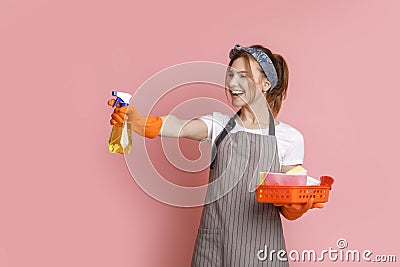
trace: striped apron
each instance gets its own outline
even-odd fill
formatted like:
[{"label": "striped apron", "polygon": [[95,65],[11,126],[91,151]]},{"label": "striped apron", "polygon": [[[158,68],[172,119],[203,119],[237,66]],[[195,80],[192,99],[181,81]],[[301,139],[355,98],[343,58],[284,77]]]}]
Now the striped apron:
[{"label": "striped apron", "polygon": [[[270,118],[269,135],[262,135],[240,131],[235,133],[229,133],[235,126],[239,112],[233,116],[215,141],[216,155],[210,169],[209,182],[220,182],[212,188],[209,184],[206,196],[206,204],[203,208],[202,215],[193,253],[191,267],[198,267],[205,266],[220,267],[274,266],[288,266],[288,262],[278,260],[276,252],[269,258],[270,250],[285,250],[285,243],[279,211],[273,204],[259,203],[256,199],[255,189],[260,171],[280,172],[280,167],[278,155],[274,121],[270,111]],[[229,192],[218,198],[222,194],[228,190]],[[258,252],[263,249],[263,254]]]}]

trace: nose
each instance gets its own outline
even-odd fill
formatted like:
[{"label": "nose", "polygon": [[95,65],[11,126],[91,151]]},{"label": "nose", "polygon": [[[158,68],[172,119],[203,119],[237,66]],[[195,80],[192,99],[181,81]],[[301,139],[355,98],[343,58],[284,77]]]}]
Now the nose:
[{"label": "nose", "polygon": [[237,75],[233,75],[232,77],[228,77],[228,84],[230,88],[232,88],[237,87],[239,83],[238,84],[238,80]]}]

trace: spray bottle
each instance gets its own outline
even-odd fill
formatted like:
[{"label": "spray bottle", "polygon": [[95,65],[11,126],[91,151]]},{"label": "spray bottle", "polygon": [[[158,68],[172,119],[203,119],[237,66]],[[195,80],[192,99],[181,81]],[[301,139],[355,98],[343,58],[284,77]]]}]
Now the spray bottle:
[{"label": "spray bottle", "polygon": [[[109,151],[112,153],[124,154],[128,154],[132,147],[132,132],[130,122],[125,120],[123,123],[118,123],[113,126],[110,136],[109,141]],[[129,106],[129,102],[132,96],[127,93],[115,91],[112,91],[112,96],[116,96],[116,100],[113,106],[114,109],[120,103],[120,107]]]}]

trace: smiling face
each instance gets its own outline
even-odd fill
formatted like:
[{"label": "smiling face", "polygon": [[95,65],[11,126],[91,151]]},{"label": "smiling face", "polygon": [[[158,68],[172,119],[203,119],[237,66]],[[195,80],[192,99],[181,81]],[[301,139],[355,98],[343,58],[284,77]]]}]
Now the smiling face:
[{"label": "smiling face", "polygon": [[264,97],[261,91],[268,89],[270,85],[256,60],[250,56],[246,58],[241,56],[233,61],[231,66],[227,68],[226,81],[226,86],[232,98],[232,105],[236,107],[240,107],[252,104],[253,102],[258,101]]}]

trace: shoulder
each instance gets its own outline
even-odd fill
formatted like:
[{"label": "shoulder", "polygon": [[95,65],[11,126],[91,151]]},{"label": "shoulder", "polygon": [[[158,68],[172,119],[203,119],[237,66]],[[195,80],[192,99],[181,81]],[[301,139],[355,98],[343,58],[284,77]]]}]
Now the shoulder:
[{"label": "shoulder", "polygon": [[276,128],[276,135],[278,143],[281,160],[281,165],[294,165],[303,164],[304,156],[304,141],[303,136],[300,131],[293,127],[285,123],[280,122],[280,123]]},{"label": "shoulder", "polygon": [[206,115],[198,118],[199,119],[206,123],[206,124],[208,128],[208,138],[211,138],[213,141],[217,135],[222,131],[228,122],[232,115],[226,114],[219,112],[214,112],[211,114]]},{"label": "shoulder", "polygon": [[226,123],[228,123],[229,120],[232,115],[226,114],[219,112],[214,112],[211,114],[205,115],[198,118],[206,121],[208,121],[207,122],[217,126],[217,128],[220,124],[222,128],[225,127]]},{"label": "shoulder", "polygon": [[233,115],[234,114],[226,114],[219,112],[213,112],[213,117],[216,122],[222,124],[224,128],[227,123],[228,123],[230,119]]},{"label": "shoulder", "polygon": [[302,141],[303,140],[303,136],[301,132],[299,130],[292,126],[286,123],[282,122],[280,122],[278,126],[276,128],[276,132],[277,138],[279,138],[285,141],[290,142]]}]

